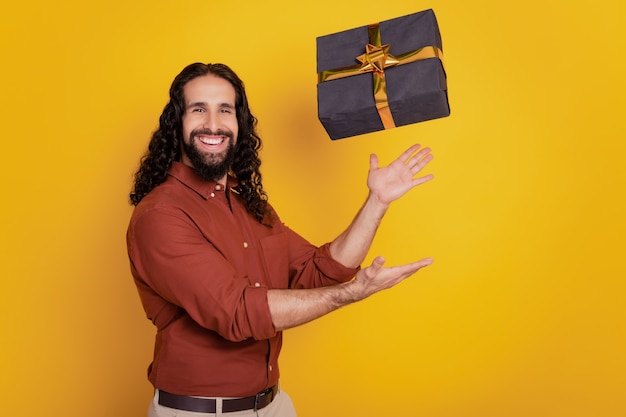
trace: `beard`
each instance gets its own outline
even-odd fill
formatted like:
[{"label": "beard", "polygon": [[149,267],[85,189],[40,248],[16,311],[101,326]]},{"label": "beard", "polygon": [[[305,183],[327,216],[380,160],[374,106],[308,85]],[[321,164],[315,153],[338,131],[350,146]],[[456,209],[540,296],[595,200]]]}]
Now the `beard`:
[{"label": "beard", "polygon": [[[195,129],[190,133],[189,142],[183,141],[183,149],[199,176],[203,179],[209,181],[217,181],[222,179],[229,171],[234,161],[235,151],[233,143],[233,133],[229,131],[221,130],[213,132],[208,129]],[[195,137],[198,135],[219,135],[226,136],[228,143],[226,150],[220,153],[201,152],[197,147]]]}]

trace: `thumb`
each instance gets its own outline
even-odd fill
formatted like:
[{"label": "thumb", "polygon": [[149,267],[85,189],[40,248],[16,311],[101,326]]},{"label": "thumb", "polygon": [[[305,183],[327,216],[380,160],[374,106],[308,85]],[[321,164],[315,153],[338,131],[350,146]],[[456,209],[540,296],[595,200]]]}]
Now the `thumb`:
[{"label": "thumb", "polygon": [[382,256],[377,256],[372,262],[372,263],[370,267],[372,271],[373,274],[377,274],[382,268],[386,261],[384,257]]},{"label": "thumb", "polygon": [[378,168],[378,158],[376,154],[371,154],[370,157],[370,170],[374,170]]}]

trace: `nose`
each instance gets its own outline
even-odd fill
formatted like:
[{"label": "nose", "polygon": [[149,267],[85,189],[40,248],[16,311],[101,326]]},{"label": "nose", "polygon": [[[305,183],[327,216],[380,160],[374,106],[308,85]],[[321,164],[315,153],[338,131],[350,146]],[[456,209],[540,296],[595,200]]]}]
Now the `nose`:
[{"label": "nose", "polygon": [[213,112],[209,111],[208,110],[205,114],[204,121],[203,119],[202,127],[210,130],[214,133],[219,127],[219,119],[218,115]]}]

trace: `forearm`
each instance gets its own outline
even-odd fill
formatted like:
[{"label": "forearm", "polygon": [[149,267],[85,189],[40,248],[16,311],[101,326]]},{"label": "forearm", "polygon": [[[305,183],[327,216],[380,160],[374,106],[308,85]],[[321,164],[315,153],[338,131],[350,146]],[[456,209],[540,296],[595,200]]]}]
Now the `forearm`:
[{"label": "forearm", "polygon": [[277,289],[269,290],[267,294],[269,307],[273,323],[277,331],[280,331],[301,325],[321,317],[341,307],[352,303],[358,300],[355,295],[351,290],[351,282],[313,289]]},{"label": "forearm", "polygon": [[433,159],[429,148],[421,148],[417,144],[410,147],[387,167],[378,167],[378,158],[374,153],[370,157],[370,168],[367,182],[370,192],[365,203],[349,227],[331,243],[331,255],[346,267],[356,267],[361,264],[370,248],[375,234],[381,221],[391,202],[401,197],[416,186],[432,179],[432,174],[419,178],[415,178],[416,174]]},{"label": "forearm", "polygon": [[333,286],[310,289],[276,289],[268,290],[267,297],[271,316],[275,329],[279,331],[298,326],[323,316],[341,307],[361,300],[379,291],[392,287],[424,267],[432,263],[432,258],[426,258],[416,262],[398,266],[383,268],[385,261],[383,257],[376,257],[370,266],[359,271],[354,280]]},{"label": "forearm", "polygon": [[367,199],[348,228],[330,243],[330,251],[333,258],[345,266],[354,268],[359,266],[363,261],[369,250],[381,221],[388,208],[389,204],[381,202],[370,192]]}]

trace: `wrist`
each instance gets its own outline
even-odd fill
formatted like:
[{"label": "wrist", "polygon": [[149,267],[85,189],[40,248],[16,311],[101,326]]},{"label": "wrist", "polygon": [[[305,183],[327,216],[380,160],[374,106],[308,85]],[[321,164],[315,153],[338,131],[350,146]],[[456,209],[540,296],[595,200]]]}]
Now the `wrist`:
[{"label": "wrist", "polygon": [[356,278],[348,282],[343,283],[337,286],[339,292],[337,297],[337,301],[340,306],[348,305],[359,301],[365,298],[362,294],[361,284]]},{"label": "wrist", "polygon": [[374,192],[370,190],[367,201],[367,204],[371,206],[374,210],[378,211],[381,215],[384,214],[389,207],[391,203],[382,199],[379,195]]}]

